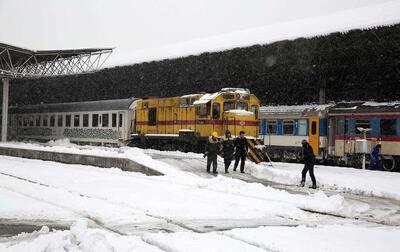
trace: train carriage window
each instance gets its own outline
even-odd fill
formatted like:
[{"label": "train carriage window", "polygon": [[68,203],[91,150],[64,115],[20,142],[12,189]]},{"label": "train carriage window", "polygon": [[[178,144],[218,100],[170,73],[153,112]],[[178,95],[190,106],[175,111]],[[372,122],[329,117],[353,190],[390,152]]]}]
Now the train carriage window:
[{"label": "train carriage window", "polygon": [[149,108],[148,115],[148,125],[152,126],[156,125],[157,121],[157,109],[155,108]]},{"label": "train carriage window", "polygon": [[301,136],[306,136],[307,134],[307,120],[303,119],[302,119],[298,121],[298,134]]},{"label": "train carriage window", "polygon": [[294,131],[294,124],[292,120],[285,120],[283,123],[283,128],[284,132],[282,132],[286,135],[292,135]]},{"label": "train carriage window", "polygon": [[[370,120],[366,119],[357,119],[355,122],[355,126],[356,134],[361,135],[364,133],[362,132],[361,132],[357,129],[359,128],[368,129],[366,128],[371,128],[370,124]],[[368,135],[368,132],[367,133]]]},{"label": "train carriage window", "polygon": [[117,127],[117,115],[118,114],[114,113],[112,115],[112,126],[113,128]]},{"label": "train carriage window", "polygon": [[239,110],[243,110],[248,111],[248,104],[244,102],[238,102],[237,105],[237,109]]},{"label": "train carriage window", "polygon": [[71,115],[66,115],[66,119],[65,126],[67,127],[71,127]]},{"label": "train carriage window", "polygon": [[348,130],[348,120],[344,119],[338,119],[336,125],[336,133],[339,137],[340,136],[348,135],[349,131]]},{"label": "train carriage window", "polygon": [[57,118],[57,125],[58,127],[62,127],[63,125],[63,115],[58,115]]},{"label": "train carriage window", "polygon": [[23,118],[23,126],[26,127],[29,125],[29,118],[25,116]]},{"label": "train carriage window", "polygon": [[29,125],[30,127],[34,127],[35,119],[33,115],[32,114],[29,118]]},{"label": "train carriage window", "polygon": [[55,115],[51,115],[50,118],[50,127],[54,127],[55,125]]},{"label": "train carriage window", "polygon": [[41,125],[41,115],[36,115],[36,119],[35,117],[36,123],[36,127],[40,127]]},{"label": "train carriage window", "polygon": [[266,133],[271,134],[276,134],[277,132],[277,123],[274,119],[273,121],[267,121],[268,128],[268,132]]},{"label": "train carriage window", "polygon": [[227,102],[224,102],[223,107],[223,111],[226,111],[235,109],[235,102],[231,101]]},{"label": "train carriage window", "polygon": [[88,127],[89,125],[89,115],[87,114],[83,114],[83,127]]},{"label": "train carriage window", "polygon": [[80,125],[80,115],[78,114],[79,115],[74,115],[74,127],[79,127]]},{"label": "train carriage window", "polygon": [[123,113],[120,113],[119,116],[119,128],[123,127]]},{"label": "train carriage window", "polygon": [[43,125],[44,127],[48,127],[48,115],[44,115],[43,118]]},{"label": "train carriage window", "polygon": [[382,136],[396,136],[396,119],[394,118],[390,118],[392,119],[381,119],[380,122],[380,131]]},{"label": "train carriage window", "polygon": [[98,127],[99,123],[99,115],[97,114],[92,114],[92,127]]},{"label": "train carriage window", "polygon": [[317,131],[317,125],[316,121],[312,121],[311,124],[311,135],[316,135]]},{"label": "train carriage window", "polygon": [[23,120],[22,116],[18,116],[18,126],[21,126],[19,127],[23,126]]},{"label": "train carriage window", "polygon": [[109,115],[107,114],[102,114],[102,127],[109,127]]},{"label": "train carriage window", "polygon": [[213,119],[219,119],[220,117],[220,104],[218,103],[213,103],[212,116]]}]

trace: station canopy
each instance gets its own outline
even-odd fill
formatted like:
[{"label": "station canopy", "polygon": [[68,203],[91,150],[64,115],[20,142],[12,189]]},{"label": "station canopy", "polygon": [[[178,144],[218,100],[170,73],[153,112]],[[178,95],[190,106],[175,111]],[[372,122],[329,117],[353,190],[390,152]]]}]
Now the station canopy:
[{"label": "station canopy", "polygon": [[60,50],[31,50],[14,46],[8,44],[0,43],[0,78],[3,77],[7,78],[36,77],[76,74],[86,72],[92,72],[100,69],[112,52],[113,48],[90,48],[82,49]]}]

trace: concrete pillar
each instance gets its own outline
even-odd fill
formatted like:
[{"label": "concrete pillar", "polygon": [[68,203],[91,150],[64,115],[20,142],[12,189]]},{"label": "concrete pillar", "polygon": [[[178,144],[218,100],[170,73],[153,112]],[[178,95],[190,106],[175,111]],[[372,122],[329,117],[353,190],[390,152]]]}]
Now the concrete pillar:
[{"label": "concrete pillar", "polygon": [[7,131],[8,123],[7,125],[8,119],[8,106],[9,86],[9,79],[5,78],[1,81],[3,82],[3,90],[2,109],[2,125],[1,138],[1,142],[6,142],[7,140]]}]

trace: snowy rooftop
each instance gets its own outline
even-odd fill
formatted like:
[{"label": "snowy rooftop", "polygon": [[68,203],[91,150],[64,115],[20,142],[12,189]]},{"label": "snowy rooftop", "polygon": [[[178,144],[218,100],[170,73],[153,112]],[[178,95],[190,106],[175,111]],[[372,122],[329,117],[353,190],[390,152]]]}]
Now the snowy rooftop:
[{"label": "snowy rooftop", "polygon": [[315,112],[320,112],[324,111],[328,108],[332,107],[334,105],[332,104],[324,104],[322,105],[285,105],[279,106],[281,105],[273,106],[264,106],[260,107],[260,112],[263,113],[294,113]]},{"label": "snowy rooftop", "polygon": [[184,57],[191,55],[198,55],[205,52],[216,52],[241,47],[245,47],[258,44],[267,44],[283,40],[290,40],[302,37],[310,37],[329,34],[333,32],[345,32],[354,29],[367,28],[385,25],[395,24],[400,22],[400,1],[392,1],[348,10],[340,11],[335,13],[281,23],[219,35],[216,36],[153,48],[138,51],[126,52],[115,50],[108,62],[108,67],[119,65],[126,65],[163,59]]}]

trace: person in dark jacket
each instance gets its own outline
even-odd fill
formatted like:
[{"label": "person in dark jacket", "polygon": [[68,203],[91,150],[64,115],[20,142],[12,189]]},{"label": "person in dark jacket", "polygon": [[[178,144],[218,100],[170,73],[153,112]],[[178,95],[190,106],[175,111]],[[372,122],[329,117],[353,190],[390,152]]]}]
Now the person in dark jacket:
[{"label": "person in dark jacket", "polygon": [[211,136],[209,137],[207,142],[204,156],[207,156],[207,172],[210,173],[210,169],[212,163],[213,166],[213,173],[216,174],[217,174],[217,158],[220,148],[220,143],[218,139],[218,134],[217,132],[213,132]]},{"label": "person in dark jacket", "polygon": [[381,144],[377,144],[372,150],[370,154],[370,161],[368,167],[369,170],[373,170],[375,166],[380,170],[384,170],[383,166],[379,158],[379,156],[381,148]]},{"label": "person in dark jacket", "polygon": [[235,154],[235,160],[234,169],[232,170],[236,171],[237,165],[238,167],[239,159],[241,161],[240,168],[241,173],[244,173],[245,162],[248,150],[247,144],[247,140],[245,136],[244,135],[244,131],[240,131],[240,135],[234,140]]},{"label": "person in dark jacket", "polygon": [[228,173],[228,170],[230,165],[233,158],[234,148],[234,142],[232,137],[231,136],[231,132],[228,130],[226,130],[224,140],[223,138],[222,147],[223,155],[224,159],[225,169],[225,173]]},{"label": "person in dark jacket", "polygon": [[302,139],[303,155],[304,167],[302,171],[302,175],[301,186],[304,187],[306,178],[307,171],[309,171],[309,174],[311,178],[313,184],[310,188],[316,189],[317,185],[316,180],[314,174],[314,170],[315,156],[312,148],[308,142],[304,139],[303,141]]}]

